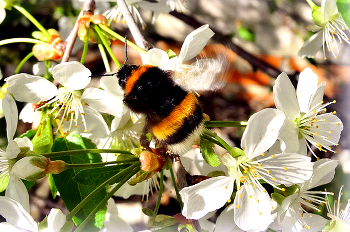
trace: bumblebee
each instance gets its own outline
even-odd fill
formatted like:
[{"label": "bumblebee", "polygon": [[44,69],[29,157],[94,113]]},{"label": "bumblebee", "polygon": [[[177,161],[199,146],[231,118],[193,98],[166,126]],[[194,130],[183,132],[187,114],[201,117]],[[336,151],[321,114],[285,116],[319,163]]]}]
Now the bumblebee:
[{"label": "bumblebee", "polygon": [[[141,113],[146,115],[146,123],[140,140],[142,147],[149,147],[149,142],[145,134],[150,133],[160,147],[164,147],[171,152],[177,154],[181,154],[189,150],[195,144],[199,144],[199,138],[204,128],[204,118],[202,109],[196,96],[188,89],[197,86],[194,90],[202,90],[203,86],[208,84],[203,82],[203,76],[211,75],[207,79],[213,79],[213,74],[221,73],[222,69],[216,67],[212,62],[220,62],[213,59],[207,59],[211,64],[207,62],[203,63],[197,61],[197,66],[193,66],[192,72],[185,71],[187,75],[192,83],[186,83],[181,77],[184,73],[180,72],[166,71],[151,65],[124,65],[116,74],[119,79],[119,84],[125,93],[123,101],[126,106],[136,113]],[[217,82],[213,88],[218,88]],[[198,79],[197,83],[193,83],[195,79]]]}]

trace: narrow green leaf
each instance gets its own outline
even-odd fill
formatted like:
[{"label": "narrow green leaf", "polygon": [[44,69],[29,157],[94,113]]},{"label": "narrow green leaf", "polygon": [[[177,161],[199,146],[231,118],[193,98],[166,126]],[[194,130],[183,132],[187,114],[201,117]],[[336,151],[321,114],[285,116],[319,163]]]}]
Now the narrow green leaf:
[{"label": "narrow green leaf", "polygon": [[57,195],[57,193],[58,191],[54,181],[53,176],[52,174],[49,174],[49,178],[48,178],[51,191],[51,193],[53,197],[53,199],[55,199]]},{"label": "narrow green leaf", "polygon": [[[78,169],[68,169],[61,173],[53,176],[54,182],[63,201],[69,211],[73,210],[75,206],[85,198],[89,193],[95,189],[98,185],[96,180],[89,180],[89,182],[79,183],[73,180],[73,177],[77,175],[80,170]],[[77,135],[71,134],[64,138],[56,139],[52,147],[52,152],[63,151],[72,151],[72,155],[58,158],[54,158],[54,160],[60,159],[70,164],[96,163],[102,161],[100,154],[93,153],[83,154],[74,154],[74,150],[79,149],[95,149],[96,145],[89,140]],[[76,215],[73,220],[78,226],[96,207],[107,194],[106,189],[103,189],[90,200]],[[97,217],[99,221],[89,223],[85,230],[92,231],[98,231],[96,225],[100,226],[101,216],[106,209],[101,209],[99,214]]]},{"label": "narrow green leaf", "polygon": [[337,2],[338,11],[341,15],[344,21],[348,28],[350,28],[350,0],[337,0],[336,4]]},{"label": "narrow green leaf", "polygon": [[206,139],[202,138],[201,137],[200,146],[200,151],[205,161],[210,165],[214,167],[218,167],[221,163],[216,153],[215,154],[213,147],[214,145],[215,144],[210,141]]}]

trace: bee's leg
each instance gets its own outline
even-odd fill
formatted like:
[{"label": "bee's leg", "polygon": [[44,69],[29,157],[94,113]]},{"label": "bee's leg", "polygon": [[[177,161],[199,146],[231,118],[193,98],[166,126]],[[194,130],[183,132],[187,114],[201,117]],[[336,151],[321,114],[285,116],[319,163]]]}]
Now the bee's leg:
[{"label": "bee's leg", "polygon": [[149,122],[148,124],[149,119],[147,118],[146,117],[145,125],[143,129],[143,131],[140,137],[140,143],[142,147],[148,149],[150,144],[150,140],[148,139],[147,135],[149,131],[148,129],[149,127]]}]

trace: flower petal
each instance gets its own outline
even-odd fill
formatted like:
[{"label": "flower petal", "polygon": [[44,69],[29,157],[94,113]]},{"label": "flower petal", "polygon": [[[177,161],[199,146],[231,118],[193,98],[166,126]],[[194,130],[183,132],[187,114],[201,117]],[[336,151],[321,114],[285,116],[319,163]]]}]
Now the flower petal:
[{"label": "flower petal", "polygon": [[56,80],[70,91],[83,89],[90,83],[91,79],[91,74],[90,70],[80,63],[76,61],[72,61],[74,62],[67,62],[59,64],[54,67],[52,71],[52,75],[55,80]]},{"label": "flower petal", "polygon": [[37,103],[41,101],[45,101],[49,100],[58,94],[58,90],[56,86],[49,81],[44,78],[27,74],[23,73],[11,76],[5,79],[9,86],[8,88],[8,92],[13,94],[13,95],[17,101],[33,103]]},{"label": "flower petal", "polygon": [[193,31],[186,37],[181,49],[179,56],[179,60],[181,64],[182,63],[193,58],[201,52],[201,51],[206,45],[209,40],[215,33],[210,29],[208,24],[207,24],[200,27]]},{"label": "flower petal", "polygon": [[273,216],[271,215],[272,207],[272,201],[268,194],[261,191],[260,188],[255,188],[248,184],[244,184],[241,189],[237,191],[236,196],[233,203],[234,207],[234,220],[239,228],[245,231],[265,231],[269,225],[273,222]]},{"label": "flower petal", "polygon": [[299,137],[298,139],[299,130],[295,123],[288,119],[284,121],[284,123],[279,132],[279,137],[285,144],[285,152],[293,152],[298,153],[300,147],[299,146]]},{"label": "flower petal", "polygon": [[146,53],[145,58],[143,62],[145,64],[153,65],[158,67],[162,68],[162,66],[168,62],[169,62],[169,58],[168,54],[164,51],[160,49],[156,48],[153,48]]},{"label": "flower petal", "polygon": [[275,104],[277,108],[278,109],[282,110],[286,115],[288,119],[293,120],[300,116],[300,110],[296,96],[295,90],[289,78],[286,73],[282,72],[277,78],[273,87],[273,92]]},{"label": "flower petal", "polygon": [[34,157],[27,156],[29,157],[26,157],[22,158],[15,163],[11,170],[11,173],[18,177],[22,179],[26,179],[28,176],[39,173],[43,172],[45,170],[36,166],[30,163],[30,160]]},{"label": "flower petal", "polygon": [[13,140],[17,143],[18,147],[27,147],[31,150],[33,150],[33,145],[31,141],[28,137],[24,137],[22,138],[16,138]]},{"label": "flower petal", "polygon": [[105,216],[104,226],[105,227],[99,231],[102,232],[130,232],[134,231],[131,226],[121,219],[118,215],[118,211],[115,203],[113,199],[111,197],[108,201],[107,208],[107,212]]},{"label": "flower petal", "polygon": [[327,22],[332,18],[332,16],[338,12],[337,5],[336,6],[337,1],[335,0],[322,0],[321,7],[321,11],[324,18],[324,21]]},{"label": "flower petal", "polygon": [[6,16],[6,12],[4,8],[0,8],[0,25],[2,23]]},{"label": "flower petal", "polygon": [[252,159],[257,156],[268,150],[276,141],[278,137],[279,131],[282,126],[285,119],[285,116],[282,111],[274,109],[269,108],[258,112],[252,115],[249,120],[246,128],[243,134],[241,142],[241,146],[248,158]]},{"label": "flower petal", "polygon": [[320,104],[323,99],[324,94],[324,90],[326,83],[327,82],[322,82],[317,88],[313,96],[312,97],[310,104],[309,109],[311,109],[318,104]]},{"label": "flower petal", "polygon": [[6,92],[5,96],[2,101],[3,101],[3,108],[6,121],[7,133],[7,140],[9,141],[13,140],[14,135],[17,129],[18,117],[18,112],[16,104],[13,98],[7,93]]},{"label": "flower petal", "polygon": [[66,219],[66,215],[64,215],[60,209],[58,209],[52,208],[47,218],[47,225],[48,231],[53,232],[59,232],[65,223]]},{"label": "flower petal", "polygon": [[10,198],[16,201],[22,205],[24,209],[28,212],[30,212],[29,200],[29,196],[26,188],[23,182],[17,177],[10,172],[10,174],[9,183],[5,193],[5,196]]},{"label": "flower petal", "polygon": [[209,212],[213,211],[221,207],[230,199],[233,189],[234,179],[230,177],[220,176],[205,180],[195,185],[188,187],[183,188],[180,192],[184,205],[182,213],[186,218],[191,219],[198,219],[203,217]]},{"label": "flower petal", "polygon": [[38,227],[37,224],[31,216],[23,207],[20,203],[8,197],[2,196],[0,196],[0,215],[1,215],[5,218],[8,223],[18,228],[20,228],[26,231],[38,231]]},{"label": "flower petal", "polygon": [[298,52],[298,56],[302,58],[306,57],[310,58],[314,58],[317,52],[319,51],[323,44],[323,30],[321,30],[313,35],[306,41],[305,42]]},{"label": "flower petal", "polygon": [[220,215],[217,219],[216,224],[215,231],[235,232],[244,231],[237,226],[232,218],[234,218],[234,204],[232,204],[226,208]]},{"label": "flower petal", "polygon": [[7,146],[5,155],[7,159],[12,159],[16,158],[19,153],[20,153],[20,149],[18,145],[15,141],[11,140],[11,142],[10,140]]},{"label": "flower petal", "polygon": [[317,88],[318,77],[315,73],[314,74],[310,68],[306,68],[300,73],[299,78],[297,89],[297,97],[301,112],[305,113],[309,111],[309,106],[311,102],[311,99]]},{"label": "flower petal", "polygon": [[119,100],[115,98],[111,95],[105,91],[97,88],[89,87],[91,88],[86,88],[81,98],[84,101],[91,107],[100,112],[110,114],[116,117],[121,117],[121,113],[123,112],[123,104],[122,100]]},{"label": "flower petal", "polygon": [[114,97],[118,99],[123,100],[124,96],[124,92],[120,86],[118,80],[118,79],[115,75],[113,76],[102,76],[100,83],[101,87],[108,93],[112,95]]}]

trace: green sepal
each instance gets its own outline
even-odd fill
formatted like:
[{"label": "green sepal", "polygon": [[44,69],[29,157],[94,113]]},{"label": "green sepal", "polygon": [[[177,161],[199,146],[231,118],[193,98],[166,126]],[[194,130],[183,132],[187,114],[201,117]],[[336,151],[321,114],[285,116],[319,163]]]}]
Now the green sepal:
[{"label": "green sepal", "polygon": [[324,16],[322,15],[321,8],[317,6],[316,5],[312,11],[312,18],[315,24],[321,27],[323,27],[325,24],[324,20]]},{"label": "green sepal", "polygon": [[[148,222],[148,228],[152,228],[152,230],[157,229],[165,229],[172,226],[177,225],[179,224],[178,220],[171,216],[163,215],[158,215],[155,217],[151,217],[149,221]],[[159,231],[163,231],[163,230],[159,230]],[[164,231],[168,231],[166,230],[164,230]]]},{"label": "green sepal", "polygon": [[232,157],[236,158],[240,156],[245,156],[245,154],[243,150],[237,147],[233,147],[229,152],[232,156]]},{"label": "green sepal", "polygon": [[51,36],[49,36],[44,33],[40,31],[33,31],[32,33],[32,37],[39,40],[46,42],[49,42]]},{"label": "green sepal", "polygon": [[281,206],[283,201],[286,197],[282,195],[279,193],[274,192],[274,193],[271,194],[272,199],[278,203],[278,205],[279,205]]},{"label": "green sepal", "polygon": [[170,49],[169,48],[166,52],[169,58],[170,59],[177,56],[177,54],[173,51]]},{"label": "green sepal", "polygon": [[62,232],[73,231],[74,223],[71,221],[66,221],[65,223],[60,230],[60,232]]},{"label": "green sepal", "polygon": [[26,137],[30,139],[33,139],[36,133],[36,130],[31,129],[25,132],[25,133],[18,137],[22,138]]},{"label": "green sepal", "polygon": [[147,133],[146,136],[149,142],[152,140],[152,135],[149,133]]},{"label": "green sepal", "polygon": [[145,180],[148,176],[150,172],[144,171],[145,170],[140,170],[138,173],[138,175],[128,181],[128,184],[132,186],[136,185],[136,184],[141,182]]},{"label": "green sepal", "polygon": [[209,177],[226,176],[226,173],[222,171],[213,171],[209,173],[206,175]]},{"label": "green sepal", "polygon": [[0,192],[2,192],[7,188],[9,181],[9,174],[8,174],[4,175],[4,176],[0,178]]},{"label": "green sepal", "polygon": [[157,216],[151,209],[147,208],[143,208],[142,211],[144,214],[150,217],[156,217]]},{"label": "green sepal", "polygon": [[201,137],[200,144],[200,151],[205,161],[210,165],[214,167],[218,167],[221,163],[219,158],[215,152],[214,151],[213,146],[214,148],[214,143],[206,139],[202,138]]},{"label": "green sepal", "polygon": [[337,3],[338,11],[341,15],[344,21],[348,28],[350,28],[350,0],[337,0],[336,5]]},{"label": "green sepal", "polygon": [[197,232],[197,231],[196,229],[191,226],[193,225],[187,224],[186,225],[180,224],[178,227],[178,231],[181,232]]}]

